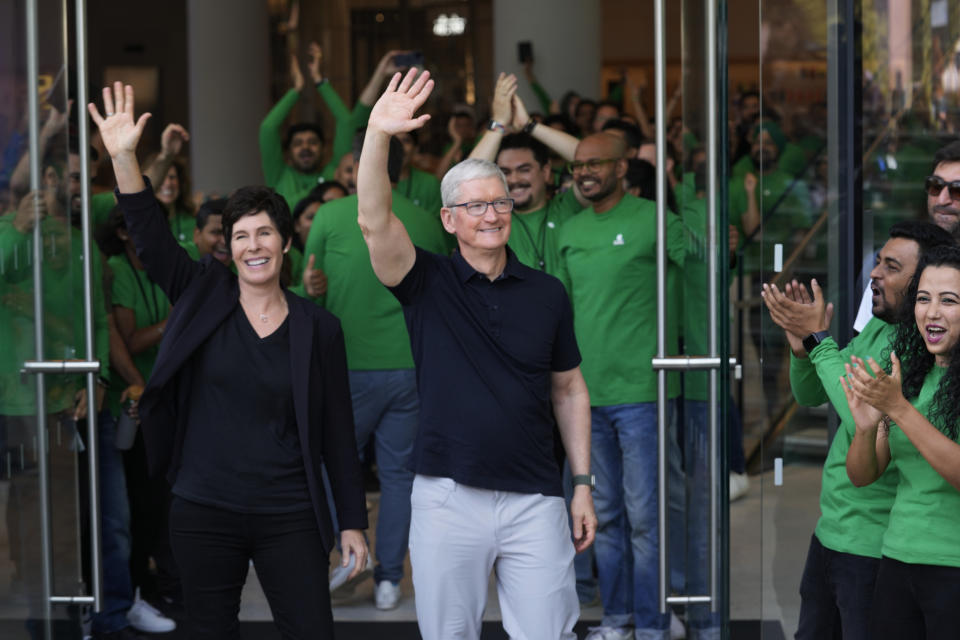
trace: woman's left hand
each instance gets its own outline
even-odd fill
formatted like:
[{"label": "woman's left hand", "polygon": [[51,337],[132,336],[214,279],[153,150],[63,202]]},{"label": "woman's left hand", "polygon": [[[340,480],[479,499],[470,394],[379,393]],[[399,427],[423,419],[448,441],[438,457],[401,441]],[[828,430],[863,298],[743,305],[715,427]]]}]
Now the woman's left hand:
[{"label": "woman's left hand", "polygon": [[366,568],[367,563],[368,549],[366,541],[361,530],[350,529],[341,531],[341,550],[342,560],[341,564],[344,568],[349,565],[351,555],[355,555],[355,562],[354,567],[347,580],[355,577]]},{"label": "woman's left hand", "polygon": [[899,402],[903,400],[900,363],[895,353],[891,353],[891,373],[887,374],[874,359],[868,358],[867,362],[856,356],[852,356],[851,360],[854,366],[847,377],[853,391],[858,397],[884,414],[889,415]]}]

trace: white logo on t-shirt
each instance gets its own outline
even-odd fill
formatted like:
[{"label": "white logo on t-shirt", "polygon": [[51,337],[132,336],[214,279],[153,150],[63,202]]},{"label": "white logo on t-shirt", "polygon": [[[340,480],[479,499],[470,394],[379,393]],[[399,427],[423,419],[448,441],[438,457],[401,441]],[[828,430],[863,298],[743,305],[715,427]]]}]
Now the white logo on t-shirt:
[{"label": "white logo on t-shirt", "polygon": [[624,238],[622,233],[618,233],[614,240],[612,244],[615,246],[621,246],[625,244]]},{"label": "white logo on t-shirt", "polygon": [[548,228],[552,229],[555,228],[555,223],[552,221],[548,221],[547,224]]}]

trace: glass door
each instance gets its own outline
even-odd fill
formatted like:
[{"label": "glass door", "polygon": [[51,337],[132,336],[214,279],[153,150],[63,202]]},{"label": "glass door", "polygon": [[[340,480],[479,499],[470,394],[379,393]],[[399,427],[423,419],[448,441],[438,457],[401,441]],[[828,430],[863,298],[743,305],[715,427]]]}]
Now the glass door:
[{"label": "glass door", "polygon": [[81,607],[94,604],[93,594],[99,589],[99,544],[93,544],[93,554],[81,553],[82,531],[92,530],[92,540],[99,541],[96,497],[96,475],[88,472],[96,459],[95,410],[83,412],[96,404],[98,363],[93,360],[92,286],[90,256],[96,255],[91,246],[88,207],[90,165],[80,160],[90,157],[89,139],[79,124],[77,102],[84,102],[83,59],[77,60],[68,44],[73,41],[67,2],[53,0],[32,0],[21,3],[2,3],[0,23],[3,69],[0,79],[5,97],[0,115],[0,143],[3,147],[0,189],[4,213],[0,218],[0,338],[3,354],[0,372],[0,545],[0,636],[7,638],[75,637],[81,622]]}]

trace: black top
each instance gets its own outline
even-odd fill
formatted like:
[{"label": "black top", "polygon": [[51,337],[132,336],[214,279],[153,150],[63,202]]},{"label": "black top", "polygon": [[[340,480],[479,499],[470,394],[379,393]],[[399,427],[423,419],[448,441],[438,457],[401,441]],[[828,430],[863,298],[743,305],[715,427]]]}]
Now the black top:
[{"label": "black top", "polygon": [[242,513],[280,513],[311,509],[301,448],[296,426],[291,382],[289,332],[287,319],[270,335],[260,338],[237,303],[233,312],[197,351],[194,357],[197,376],[191,390],[181,468],[172,492],[185,499]]},{"label": "black top", "polygon": [[509,248],[505,272],[493,282],[473,269],[457,251],[449,258],[417,248],[416,263],[400,284],[390,289],[403,306],[415,361],[420,396],[419,429],[413,455],[413,470],[420,474],[452,478],[462,484],[486,489],[562,496],[561,476],[554,452],[554,421],[551,402],[551,372],[574,369],[581,361],[574,334],[571,302],[558,279],[522,265]]}]

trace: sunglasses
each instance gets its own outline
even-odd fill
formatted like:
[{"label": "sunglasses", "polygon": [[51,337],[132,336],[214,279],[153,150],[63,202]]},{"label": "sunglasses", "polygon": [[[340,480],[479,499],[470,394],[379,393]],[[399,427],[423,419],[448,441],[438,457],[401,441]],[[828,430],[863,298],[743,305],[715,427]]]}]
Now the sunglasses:
[{"label": "sunglasses", "polygon": [[947,182],[938,176],[928,176],[925,180],[924,187],[927,194],[931,197],[939,197],[944,187],[948,188],[951,199],[956,201],[960,201],[960,181]]}]

